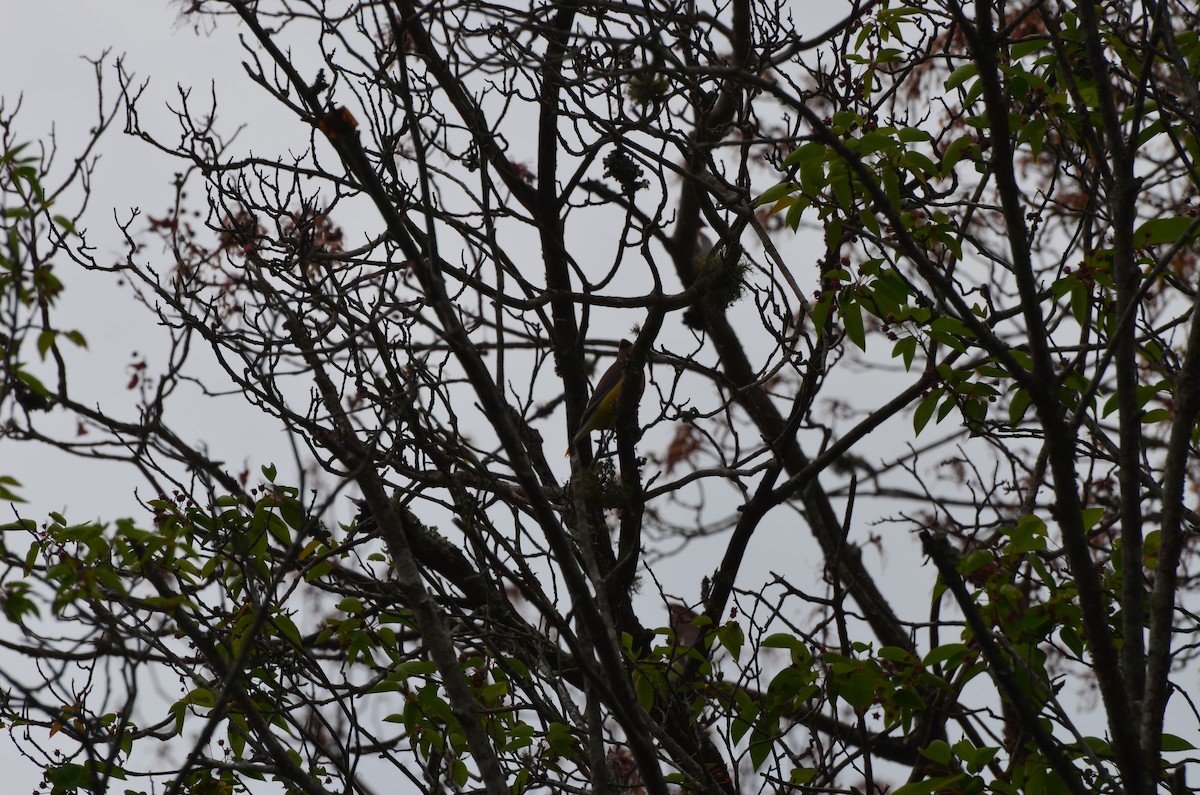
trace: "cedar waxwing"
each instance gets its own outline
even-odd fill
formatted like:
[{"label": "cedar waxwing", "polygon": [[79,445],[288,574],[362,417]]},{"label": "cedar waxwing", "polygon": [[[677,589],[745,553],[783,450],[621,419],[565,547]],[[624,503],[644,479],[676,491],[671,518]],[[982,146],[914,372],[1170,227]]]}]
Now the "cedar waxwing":
[{"label": "cedar waxwing", "polygon": [[[567,455],[586,437],[594,430],[610,428],[615,418],[616,410],[626,379],[625,363],[633,346],[629,340],[621,339],[616,359],[597,383],[592,395],[587,404],[576,431],[572,435]],[[636,377],[635,400],[640,398],[645,386],[644,375],[639,372]]]},{"label": "cedar waxwing", "polygon": [[702,628],[695,623],[699,615],[686,606],[678,603],[670,603],[667,605],[670,618],[669,625],[675,634],[676,644],[681,647],[695,646],[702,636]]}]

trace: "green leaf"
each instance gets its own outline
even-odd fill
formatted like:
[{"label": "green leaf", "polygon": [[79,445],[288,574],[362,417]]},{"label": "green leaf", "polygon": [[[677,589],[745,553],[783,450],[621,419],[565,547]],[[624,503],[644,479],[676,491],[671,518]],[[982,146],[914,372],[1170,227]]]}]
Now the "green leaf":
[{"label": "green leaf", "polygon": [[994,759],[999,751],[999,747],[992,747],[988,746],[977,748],[968,740],[964,739],[955,743],[952,750],[957,757],[967,763],[969,771],[973,773],[977,773]]},{"label": "green leaf", "polygon": [[950,643],[938,647],[931,650],[924,658],[922,662],[927,668],[955,658],[960,658],[966,654],[969,650],[965,644],[959,643]]},{"label": "green leaf", "polygon": [[42,360],[46,359],[46,354],[53,345],[57,335],[55,331],[48,329],[44,329],[39,334],[36,342],[38,352]]},{"label": "green leaf", "polygon": [[902,785],[893,791],[892,795],[930,795],[938,787],[940,783],[938,779],[926,779],[921,781],[913,782]]},{"label": "green leaf", "polygon": [[831,129],[835,132],[840,133],[845,133],[858,128],[862,126],[862,117],[859,113],[849,110],[840,110],[833,113]]},{"label": "green leaf", "polygon": [[1004,553],[1010,555],[1020,555],[1030,552],[1037,552],[1045,550],[1047,546],[1046,538],[1048,531],[1045,522],[1035,515],[1028,515],[1018,520],[1015,525],[1003,531],[1010,538],[1004,549]]},{"label": "green leaf", "polygon": [[773,203],[799,189],[799,185],[793,182],[783,182],[768,189],[754,201],[754,206],[761,206]]},{"label": "green leaf", "polygon": [[1035,158],[1040,154],[1047,137],[1048,121],[1042,117],[1037,117],[1032,119],[1021,128],[1018,138],[1018,143],[1028,143]]},{"label": "green leaf", "polygon": [[635,692],[640,706],[648,712],[652,709],[655,701],[655,687],[650,678],[639,671],[635,671],[634,676]]},{"label": "green leaf", "polygon": [[842,233],[844,225],[844,221],[840,218],[831,218],[825,231],[825,240],[827,248],[833,251],[837,251],[840,247],[842,243]]},{"label": "green leaf", "polygon": [[760,646],[763,648],[777,648],[793,650],[801,649],[805,648],[803,641],[793,635],[785,633],[773,633],[762,640]]},{"label": "green leaf", "polygon": [[1167,126],[1162,119],[1156,119],[1139,131],[1137,141],[1137,148],[1139,149],[1148,141],[1160,134],[1166,132]]},{"label": "green leaf", "polygon": [[1065,626],[1060,629],[1059,636],[1064,645],[1074,654],[1078,657],[1082,657],[1084,650],[1084,643],[1077,630],[1069,626]]},{"label": "green leaf", "polygon": [[901,163],[923,183],[927,182],[929,177],[937,176],[939,170],[936,164],[926,155],[917,151],[908,151],[901,158]]},{"label": "green leaf", "polygon": [[865,338],[865,329],[860,306],[856,301],[844,301],[839,307],[839,312],[848,338],[864,352],[866,347]]},{"label": "green leaf", "polygon": [[959,563],[959,572],[964,576],[969,575],[978,570],[992,561],[994,557],[990,549],[977,549],[965,556]]},{"label": "green leaf", "polygon": [[757,726],[751,736],[749,751],[753,769],[757,771],[770,754],[773,748],[773,744],[769,736],[759,732]]},{"label": "green leaf", "polygon": [[1105,401],[1105,403],[1102,408],[1101,415],[1102,419],[1108,417],[1112,412],[1116,410],[1119,404],[1119,394],[1115,392]]},{"label": "green leaf", "polygon": [[790,783],[802,787],[810,783],[817,776],[818,772],[817,768],[797,767],[791,770],[789,774]]},{"label": "green leaf", "polygon": [[[1102,738],[1093,736],[1085,736],[1082,741],[1089,748],[1091,752],[1103,759],[1110,760],[1115,758],[1112,747],[1109,742]],[[1075,743],[1068,747],[1079,747],[1081,744]]]},{"label": "green leaf", "polygon": [[896,663],[907,665],[912,665],[916,660],[909,651],[900,647],[890,646],[882,646],[878,652],[878,658]]},{"label": "green leaf", "polygon": [[1197,218],[1184,216],[1177,217],[1154,219],[1144,223],[1134,232],[1134,245],[1138,247],[1167,243],[1174,243],[1184,239],[1190,229],[1193,237],[1195,232],[1192,228],[1200,222]]},{"label": "green leaf", "polygon": [[810,196],[815,196],[824,190],[827,184],[825,163],[823,159],[810,159],[801,161],[798,174],[800,183],[803,188],[804,193]]},{"label": "green leaf", "polygon": [[970,62],[962,65],[956,68],[947,79],[944,84],[945,90],[950,91],[964,84],[969,79],[973,77],[978,73],[974,62]]},{"label": "green leaf", "polygon": [[85,768],[81,765],[69,763],[50,767],[46,771],[46,777],[54,786],[56,792],[72,792],[85,785]]},{"label": "green leaf", "polygon": [[895,131],[890,128],[881,128],[865,133],[862,137],[854,141],[849,142],[861,157],[881,151],[892,152],[896,151],[898,147],[896,142],[892,135]]},{"label": "green leaf", "polygon": [[952,758],[952,751],[949,745],[943,740],[934,740],[930,745],[920,750],[921,755],[942,766],[949,766]]},{"label": "green leaf", "polygon": [[1195,746],[1186,740],[1175,735],[1163,733],[1161,740],[1161,750],[1164,752],[1178,752],[1195,750]]},{"label": "green leaf", "polygon": [[811,204],[810,200],[806,197],[801,196],[788,200],[793,202],[788,207],[785,217],[785,225],[790,229],[794,231],[798,228],[800,220],[804,212]]},{"label": "green leaf", "polygon": [[832,189],[839,207],[848,213],[852,211],[855,205],[852,183],[852,175],[843,167],[835,168],[831,167],[829,185]]},{"label": "green leaf", "polygon": [[1083,529],[1086,531],[1090,531],[1096,526],[1106,513],[1106,509],[1101,507],[1094,507],[1082,509],[1081,514]]},{"label": "green leaf", "polygon": [[963,156],[970,151],[972,146],[976,145],[975,139],[969,135],[963,135],[950,143],[946,148],[942,156],[942,165],[939,173],[942,177],[948,175]]},{"label": "green leaf", "polygon": [[73,235],[77,234],[76,228],[70,219],[61,215],[53,215],[52,220],[65,232]]},{"label": "green leaf", "polygon": [[288,527],[298,530],[302,529],[307,523],[307,515],[302,504],[297,500],[289,497],[283,500],[279,507],[280,515],[286,523]]},{"label": "green leaf", "polygon": [[[16,493],[15,489],[20,488],[21,484],[14,478],[10,476],[0,476],[0,501],[16,503],[22,503],[26,501]],[[33,525],[28,522],[26,523],[13,523],[0,526],[0,530],[31,529],[25,525]]]},{"label": "green leaf", "polygon": [[1077,283],[1070,291],[1069,297],[1072,316],[1078,324],[1085,324],[1091,300],[1090,288],[1082,283]]},{"label": "green leaf", "polygon": [[921,401],[914,413],[914,430],[918,435],[928,423],[932,416],[936,408],[937,404],[944,392],[943,388],[939,387],[930,391]]},{"label": "green leaf", "polygon": [[1010,423],[1015,426],[1022,420],[1031,401],[1031,395],[1029,391],[1023,387],[1017,389],[1013,394],[1009,407],[1009,415]]},{"label": "green leaf", "polygon": [[721,646],[728,650],[735,660],[739,659],[741,650],[745,639],[744,632],[738,623],[731,621],[716,629],[716,633],[717,639]]},{"label": "green leaf", "polygon": [[888,198],[889,202],[893,208],[899,209],[901,205],[899,172],[894,167],[887,165],[882,169],[881,178],[882,186]]},{"label": "green leaf", "polygon": [[293,648],[298,650],[303,649],[303,644],[299,630],[291,618],[283,614],[278,614],[272,618],[272,622],[279,631],[282,636],[292,644]]},{"label": "green leaf", "polygon": [[520,723],[512,728],[508,733],[504,743],[501,748],[502,751],[510,751],[519,750],[531,746],[533,742],[534,731],[533,727],[524,723]]},{"label": "green leaf", "polygon": [[811,141],[802,145],[788,155],[782,163],[782,167],[788,167],[803,163],[819,162],[824,160],[826,156],[826,148],[824,144],[815,141]]},{"label": "green leaf", "polygon": [[739,714],[734,717],[730,725],[730,735],[732,740],[736,743],[740,742],[752,726],[748,718],[753,716],[744,717]]},{"label": "green leaf", "polygon": [[214,707],[216,700],[211,690],[204,688],[198,688],[193,690],[181,699],[181,703],[207,708]]},{"label": "green leaf", "polygon": [[1043,49],[1049,44],[1049,39],[1045,37],[1028,37],[1012,44],[1010,48],[1010,58],[1014,61],[1018,60]]},{"label": "green leaf", "polygon": [[962,339],[973,339],[974,335],[961,320],[953,316],[943,315],[933,320],[929,328],[929,335],[937,341],[957,351],[966,350]]},{"label": "green leaf", "polygon": [[1142,424],[1152,424],[1166,421],[1170,419],[1172,415],[1170,410],[1165,408],[1158,408],[1143,412],[1141,419]]},{"label": "green leaf", "polygon": [[274,539],[280,544],[285,547],[290,546],[292,538],[287,525],[280,515],[274,511],[268,509],[264,511],[265,527]]},{"label": "green leaf", "polygon": [[572,728],[565,724],[558,722],[550,722],[546,736],[547,742],[551,751],[558,757],[570,756],[579,745]]},{"label": "green leaf", "polygon": [[[906,303],[910,294],[909,288],[901,276],[891,269],[880,272],[873,286],[877,296],[896,305],[893,311],[898,312],[906,308]],[[864,263],[862,270],[866,271],[867,263]],[[886,313],[880,316],[886,320]]]},{"label": "green leaf", "polygon": [[907,371],[911,370],[911,367],[914,360],[917,347],[917,339],[914,337],[905,337],[897,341],[893,349],[892,358],[901,357]]},{"label": "green leaf", "polygon": [[964,101],[964,106],[968,107],[975,103],[983,93],[984,83],[982,80],[976,80],[967,91]]},{"label": "green leaf", "polygon": [[824,295],[812,308],[810,315],[814,328],[819,331],[823,331],[826,327],[833,302],[833,294],[831,292]]},{"label": "green leaf", "polygon": [[0,166],[5,166],[13,162],[28,162],[28,158],[22,160],[18,159],[19,154],[31,144],[27,141],[13,146],[9,149],[0,154]]},{"label": "green leaf", "polygon": [[874,212],[865,208],[858,213],[860,221],[866,230],[877,236],[882,235],[882,228]]},{"label": "green leaf", "polygon": [[915,127],[900,127],[897,131],[897,136],[901,142],[908,143],[932,141],[932,135],[925,130]]}]

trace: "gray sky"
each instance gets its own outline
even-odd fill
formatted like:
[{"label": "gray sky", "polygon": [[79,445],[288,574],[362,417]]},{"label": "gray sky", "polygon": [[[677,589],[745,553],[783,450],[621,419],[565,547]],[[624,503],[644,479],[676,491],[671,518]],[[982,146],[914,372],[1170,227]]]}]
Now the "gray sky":
[{"label": "gray sky", "polygon": [[[67,0],[4,4],[5,47],[0,47],[0,95],[8,113],[21,101],[16,126],[23,141],[48,141],[52,130],[57,138],[60,159],[54,173],[63,174],[95,123],[99,99],[93,61],[108,51],[103,72],[105,106],[117,99],[116,60],[121,57],[138,84],[147,79],[143,123],[164,132],[175,128],[165,104],[179,102],[178,84],[193,86],[198,100],[205,101],[211,84],[222,94],[221,111],[233,118],[260,119],[275,110],[247,92],[233,24],[200,35],[177,22],[175,9],[162,0],[115,0],[103,3]],[[55,263],[66,287],[58,318],[82,330],[90,343],[87,351],[69,352],[69,374],[76,392],[118,416],[134,418],[135,393],[126,389],[135,352],[153,368],[162,365],[163,349],[151,315],[133,302],[128,287],[118,287],[111,276],[90,274],[64,261]],[[141,514],[133,493],[149,499],[144,482],[129,468],[80,461],[34,445],[0,441],[0,473],[14,476],[22,483],[23,515],[42,521],[48,511],[63,511],[72,523]],[[162,215],[172,198],[171,182],[178,165],[122,132],[123,118],[119,117],[101,141],[89,209],[84,223],[99,262],[108,264],[125,256],[115,219],[128,219],[131,208],[141,208],[143,217],[133,229],[145,230],[145,215]],[[236,472],[245,460],[255,467],[274,458],[285,471],[290,460],[280,432],[263,433],[255,412],[246,409],[239,398],[222,400],[218,413],[208,401],[193,427]],[[40,769],[14,751],[6,730],[0,733],[0,762],[6,773],[6,791],[33,792],[41,780]],[[269,134],[269,123],[246,131],[247,143]],[[35,728],[33,741],[46,748],[55,744]],[[161,705],[178,697],[164,689]],[[162,683],[143,683],[151,693]],[[14,519],[5,505],[4,523]]]},{"label": "gray sky", "polygon": [[[10,112],[20,98],[21,106],[16,125],[22,140],[47,141],[52,130],[60,148],[55,173],[62,173],[79,151],[98,116],[99,96],[93,61],[108,51],[102,72],[104,105],[109,108],[119,95],[116,65],[119,58],[136,85],[147,84],[140,106],[142,125],[170,139],[177,126],[166,107],[180,105],[179,85],[193,89],[192,104],[206,106],[212,89],[220,96],[220,119],[227,130],[248,122],[238,141],[247,146],[268,145],[276,107],[248,89],[233,23],[198,33],[178,21],[174,8],[165,2],[90,2],[69,0],[55,3],[12,3],[6,9],[5,30],[18,32],[0,52],[0,94]],[[118,286],[111,276],[88,273],[65,261],[56,264],[67,287],[57,315],[62,323],[75,323],[88,339],[88,351],[69,351],[69,375],[77,390],[119,416],[131,416],[137,394],[127,389],[134,358],[146,359],[150,373],[163,364],[164,349],[150,313],[133,302],[128,286]],[[172,182],[181,165],[123,132],[124,118],[119,115],[100,143],[91,199],[83,224],[101,265],[122,260],[126,254],[116,221],[129,219],[133,207],[143,213],[131,229],[144,232],[149,216],[161,217],[173,198]],[[123,475],[132,486],[139,478],[109,466],[62,462],[63,457],[22,445],[20,471],[11,471],[22,483],[31,508],[69,510],[75,520],[131,513],[128,489],[118,488]],[[264,435],[256,413],[246,410],[236,397],[221,401],[221,414],[202,424],[204,438],[235,472],[246,459],[257,469],[262,454],[285,455],[281,434]],[[248,439],[254,440],[253,458],[245,448]]]},{"label": "gray sky", "polygon": [[[10,107],[22,96],[18,127],[24,140],[41,140],[54,129],[62,157],[73,158],[96,119],[98,98],[93,66],[85,58],[97,59],[108,50],[104,72],[104,101],[110,105],[117,95],[115,64],[119,57],[138,83],[149,81],[140,106],[142,124],[170,140],[176,125],[165,106],[180,103],[179,86],[191,87],[195,104],[206,106],[211,88],[218,96],[223,131],[245,124],[238,146],[274,155],[285,148],[275,136],[299,129],[264,93],[248,81],[241,65],[242,51],[232,19],[199,34],[176,19],[175,9],[162,2],[64,0],[52,3],[9,3],[5,11],[8,45],[0,50],[0,94]],[[90,347],[69,357],[69,372],[78,390],[118,416],[132,416],[136,395],[126,388],[135,351],[155,370],[164,352],[151,314],[131,301],[128,287],[115,287],[112,277],[86,273],[64,261],[60,275],[68,288],[58,311],[60,318],[77,318]],[[140,514],[132,491],[147,499],[144,482],[131,470],[65,459],[61,453],[0,441],[0,473],[12,474],[22,482],[26,516],[40,520],[50,511],[63,511],[75,522]],[[144,213],[134,230],[145,229],[145,216],[162,216],[172,197],[171,182],[181,165],[122,133],[123,120],[119,117],[101,144],[86,228],[101,263],[124,258],[124,247],[114,221],[128,219],[131,207]],[[290,470],[291,456],[274,424],[266,430],[259,414],[234,396],[214,407],[211,401],[196,401],[195,439],[201,439],[235,472],[246,462],[256,477],[259,465],[274,461],[284,474]],[[768,580],[771,571],[785,569],[808,589],[819,590],[818,557],[801,554],[810,536],[798,519],[776,523],[755,541],[773,552],[746,566],[746,579]],[[658,572],[666,589],[687,599],[698,598],[698,569],[667,565]],[[29,761],[14,758],[0,733],[0,761],[7,759],[12,790],[29,792],[38,784],[38,771]],[[689,554],[710,571],[725,538],[696,541]],[[779,241],[809,264],[813,259],[795,239]],[[555,450],[560,416],[544,432]],[[616,330],[598,325],[592,333],[623,334],[628,324]],[[661,430],[660,448],[671,429]],[[649,584],[645,597],[655,596]]]},{"label": "gray sky", "polygon": [[[118,56],[138,81],[150,80],[142,107],[144,125],[166,132],[175,128],[164,106],[179,101],[178,84],[192,87],[196,102],[207,103],[210,83],[218,93],[225,130],[246,122],[240,146],[279,149],[276,133],[296,128],[271,101],[247,80],[241,65],[241,49],[232,20],[199,34],[178,22],[175,9],[161,0],[62,1],[7,3],[5,11],[6,44],[0,48],[0,95],[10,107],[23,94],[18,126],[24,138],[37,141],[56,129],[62,157],[73,157],[96,115],[97,89],[92,65],[83,59],[110,51],[105,71],[105,100],[111,102],[117,89],[113,66]],[[128,290],[113,286],[112,279],[73,271],[65,275],[67,291],[60,314],[66,318],[77,312],[90,349],[72,358],[72,377],[105,408],[120,414],[131,410],[135,396],[126,389],[133,351],[148,358],[152,371],[162,350],[155,347],[152,317],[142,309],[132,309]],[[31,518],[41,518],[47,510],[69,509],[73,521],[129,515],[138,511],[129,493],[141,481],[131,472],[118,472],[108,466],[64,462],[62,456],[0,441],[0,474],[14,474],[23,484]],[[119,119],[103,141],[87,227],[101,261],[124,256],[112,213],[126,219],[130,207],[140,207],[144,214],[160,216],[171,197],[170,183],[180,165],[122,134]],[[219,415],[206,401],[196,431],[235,472],[246,461],[255,475],[260,464],[274,461],[286,472],[292,460],[280,432],[265,430],[258,414],[235,398],[224,399]],[[815,593],[821,589],[817,557],[803,553],[810,535],[797,514],[790,526],[777,517],[754,542],[764,552],[745,568],[743,580],[769,579],[771,572],[785,570],[803,587]],[[914,539],[886,538],[886,557],[867,549],[892,585],[909,580],[922,559]],[[33,791],[40,776],[30,763],[14,759],[0,733],[0,762],[7,761],[10,790]],[[892,395],[877,372],[843,388],[849,398],[880,403]],[[664,576],[666,589],[694,597],[695,569]],[[781,238],[780,245],[808,267],[815,257],[800,241]],[[720,538],[696,544],[707,571]],[[870,531],[871,515],[856,515],[855,527]],[[920,591],[911,609],[918,612],[929,595]],[[935,428],[921,442],[941,435]]]}]

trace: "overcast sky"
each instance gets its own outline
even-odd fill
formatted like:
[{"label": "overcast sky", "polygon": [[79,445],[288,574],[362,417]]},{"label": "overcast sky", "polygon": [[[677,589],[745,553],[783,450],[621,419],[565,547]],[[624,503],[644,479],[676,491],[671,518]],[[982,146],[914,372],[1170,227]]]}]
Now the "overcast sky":
[{"label": "overcast sky", "polygon": [[[6,20],[13,46],[0,48],[0,93],[10,108],[19,96],[23,105],[17,122],[23,138],[37,140],[55,130],[63,155],[75,154],[97,117],[97,87],[91,60],[108,52],[104,73],[105,104],[111,105],[118,87],[115,72],[117,58],[146,90],[138,104],[141,124],[169,142],[178,126],[166,108],[180,105],[180,86],[190,89],[193,104],[206,108],[211,91],[219,97],[218,123],[224,133],[243,125],[238,140],[239,150],[252,150],[273,158],[288,150],[285,135],[300,135],[295,146],[307,145],[307,131],[248,79],[242,67],[243,52],[233,19],[199,31],[179,20],[174,3],[125,0],[101,4],[72,0],[67,2],[10,4]],[[156,333],[152,315],[131,305],[128,288],[115,285],[112,277],[86,273],[63,263],[66,293],[58,316],[79,319],[90,348],[73,356],[68,373],[104,408],[126,417],[133,409],[135,395],[126,389],[134,356],[147,358],[150,373],[162,364],[161,333]],[[181,165],[124,133],[120,117],[102,141],[87,220],[88,237],[101,262],[122,260],[126,252],[115,222],[128,219],[133,207],[143,214],[133,231],[144,231],[146,216],[162,216],[173,196],[171,184]],[[25,444],[21,472],[17,472],[33,516],[69,509],[72,521],[127,515],[136,509],[111,467],[64,465],[60,456],[38,454]],[[287,473],[291,455],[280,432],[234,396],[221,402],[219,414],[210,401],[203,401],[197,434],[232,471],[274,461]],[[778,243],[803,263],[802,275],[815,281],[814,255],[794,238],[784,237]],[[806,4],[810,18],[831,14],[828,4]],[[563,423],[558,415],[543,430],[550,440]],[[621,335],[628,327],[595,329],[602,336]],[[677,322],[663,334],[687,333]],[[127,485],[143,485],[131,471]],[[159,256],[160,271],[171,264]],[[655,429],[669,437],[670,428]]]},{"label": "overcast sky", "polygon": [[[147,81],[143,122],[164,132],[174,127],[165,105],[179,102],[178,85],[190,86],[206,100],[211,85],[222,94],[221,113],[229,115],[231,129],[238,117],[260,121],[275,110],[248,91],[233,24],[201,33],[178,22],[176,9],[164,0],[63,0],[54,2],[7,2],[3,10],[4,47],[0,47],[0,96],[8,116],[20,99],[17,127],[22,140],[47,141],[53,130],[60,149],[59,174],[78,152],[97,116],[99,97],[92,61],[107,53],[104,70],[104,103],[111,108],[118,88],[115,71],[118,57],[139,83]],[[126,388],[135,354],[161,366],[153,318],[133,303],[128,288],[115,285],[112,277],[85,273],[65,262],[56,264],[67,287],[59,318],[69,318],[88,336],[89,350],[72,355],[68,372],[78,391],[119,416],[131,417],[135,395]],[[28,502],[21,510],[27,517],[44,521],[47,511],[64,511],[73,522],[137,515],[133,488],[140,486],[139,496],[146,499],[145,484],[131,470],[81,462],[32,445],[0,440],[0,473],[17,477]],[[114,262],[125,255],[115,219],[128,219],[132,207],[160,217],[172,198],[171,182],[178,165],[122,133],[123,120],[119,118],[103,139],[85,226],[99,262]],[[231,397],[221,405],[224,410],[196,418],[205,438],[235,472],[245,459],[256,465],[273,457],[285,466],[290,459],[278,430],[264,434],[255,414]],[[5,771],[5,791],[32,793],[40,782],[40,768],[14,753],[5,729],[0,735],[0,765]],[[269,135],[271,124],[254,124],[245,133],[248,140]],[[36,736],[35,742],[48,745],[46,736]],[[14,518],[6,509],[4,522]]]},{"label": "overcast sky", "polygon": [[[137,84],[148,81],[140,106],[142,125],[165,135],[177,127],[166,107],[180,103],[179,86],[191,88],[195,103],[205,106],[211,88],[218,96],[223,131],[245,124],[238,144],[276,154],[284,148],[273,136],[298,130],[297,125],[247,79],[241,65],[242,51],[232,19],[200,32],[178,20],[176,8],[163,0],[66,1],[5,4],[6,45],[0,48],[0,94],[9,112],[20,97],[19,131],[24,140],[46,140],[53,129],[63,157],[74,157],[96,119],[99,97],[92,63],[107,52],[103,75],[104,104],[111,106],[118,88],[115,69],[118,57]],[[132,304],[128,288],[116,286],[111,276],[96,276],[64,263],[60,272],[67,288],[58,316],[77,319],[89,342],[89,350],[72,355],[68,370],[79,391],[119,416],[131,416],[135,395],[126,389],[134,357],[147,358],[151,372],[162,362],[152,315]],[[22,482],[26,516],[42,521],[48,511],[63,511],[72,522],[138,514],[132,491],[146,486],[134,472],[68,460],[53,451],[0,441],[0,474],[12,474]],[[115,222],[128,219],[132,208],[161,217],[173,196],[171,184],[180,165],[124,134],[120,117],[103,139],[85,226],[99,261],[120,261],[126,252]],[[228,398],[216,412],[211,401],[197,401],[196,433],[232,471],[273,461],[286,473],[291,459],[282,434],[237,398]],[[767,579],[782,564],[807,587],[819,587],[820,573],[813,558],[779,556],[780,544],[797,551],[797,537],[809,538],[800,524],[774,527],[775,538],[762,541],[777,552],[746,568],[748,577]],[[13,791],[30,792],[38,782],[38,770],[24,759],[5,764]],[[666,590],[696,598],[698,580],[695,568],[678,573],[662,571]],[[710,566],[723,538],[696,541],[694,551]],[[0,764],[12,754],[0,733]],[[604,328],[605,336],[625,331]],[[800,250],[794,240],[780,244]]]},{"label": "overcast sky", "polygon": [[[283,115],[249,85],[241,66],[241,49],[233,22],[199,32],[180,22],[174,6],[165,1],[10,3],[5,9],[6,46],[0,49],[0,94],[8,112],[21,103],[16,125],[23,140],[48,141],[52,131],[59,144],[59,174],[79,151],[97,117],[100,98],[92,61],[104,57],[103,103],[110,108],[118,94],[117,59],[146,92],[139,106],[143,126],[170,137],[177,126],[166,108],[180,104],[179,86],[191,87],[194,104],[205,105],[214,89],[220,97],[220,119],[228,130],[245,123],[240,142],[268,146],[270,132],[280,128],[271,115]],[[89,349],[71,356],[69,374],[77,389],[119,416],[130,416],[136,396],[127,389],[135,358],[147,359],[151,373],[162,362],[161,334],[156,334],[150,313],[134,305],[127,286],[119,286],[111,276],[90,274],[64,261],[56,264],[67,287],[58,316],[77,323],[88,339]],[[124,133],[120,115],[101,142],[91,198],[84,224],[98,261],[105,264],[123,259],[126,251],[116,222],[128,220],[135,209],[142,213],[132,231],[145,231],[148,216],[163,216],[173,197],[172,182],[181,165]],[[139,482],[134,474],[76,464],[63,465],[61,456],[44,455],[23,444],[20,471],[4,470],[20,479],[31,509],[71,510],[69,517],[78,520],[131,513],[128,489],[120,490],[118,480],[125,473],[130,484]],[[255,414],[230,397],[207,426],[203,437],[235,472],[242,465],[246,440],[253,439],[259,454],[286,455],[282,433],[264,434]],[[13,460],[13,450],[0,459]]]},{"label": "overcast sky", "polygon": [[[190,86],[200,97],[213,85],[220,96],[220,117],[229,129],[244,120],[243,144],[270,146],[274,115],[285,118],[247,79],[241,65],[241,50],[232,21],[199,33],[178,21],[176,9],[162,0],[61,0],[57,2],[7,2],[4,11],[5,46],[0,47],[0,94],[9,109],[22,96],[18,125],[25,139],[42,140],[55,129],[63,156],[72,157],[96,118],[98,97],[93,67],[87,60],[109,52],[105,69],[105,100],[110,103],[117,88],[113,67],[118,56],[138,81],[149,81],[142,103],[144,125],[165,131],[172,128],[166,105],[179,101],[178,85]],[[72,363],[72,378],[87,381],[87,393],[118,412],[132,406],[132,395],[125,389],[134,353],[154,358],[152,317],[131,309],[128,292],[112,285],[112,279],[71,272],[62,311],[64,317],[77,312],[90,343],[89,352]],[[123,257],[124,249],[113,218],[127,218],[131,207],[159,216],[172,196],[171,185],[177,164],[123,135],[119,119],[101,146],[103,157],[96,171],[88,234],[100,260]],[[63,464],[61,456],[37,455],[26,445],[15,451],[12,443],[0,441],[0,472],[21,479],[33,518],[42,518],[47,510],[68,510],[75,521],[129,515],[135,511],[128,486],[139,483],[131,472],[124,481],[108,467]],[[247,460],[254,467],[273,459],[285,466],[290,459],[281,432],[263,432],[254,412],[229,399],[229,411],[207,417],[203,437],[234,472]],[[747,567],[747,575],[769,579],[770,571],[784,564],[805,588],[819,589],[820,573],[811,562],[779,556],[778,549],[796,550],[796,535],[808,536],[797,515],[795,527],[774,527],[776,547],[766,538],[764,546],[778,551]],[[32,792],[39,780],[38,771],[26,761],[7,763],[8,787],[14,792]],[[891,548],[884,572],[903,579],[909,566],[922,564],[914,543]],[[871,389],[860,389],[856,397],[884,400],[887,395],[874,380]],[[10,756],[0,733],[0,764]],[[856,516],[856,525],[870,530],[868,516]],[[796,242],[783,241],[799,257],[805,256]],[[694,570],[684,577],[695,580]]]}]

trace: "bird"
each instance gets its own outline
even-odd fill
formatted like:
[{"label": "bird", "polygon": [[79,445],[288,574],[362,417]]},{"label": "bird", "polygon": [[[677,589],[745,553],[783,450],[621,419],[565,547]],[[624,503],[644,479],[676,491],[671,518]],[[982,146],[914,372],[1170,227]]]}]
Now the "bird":
[{"label": "bird", "polygon": [[703,632],[703,627],[697,622],[698,614],[688,607],[682,604],[672,602],[667,605],[670,618],[668,623],[675,634],[675,642],[680,647],[688,647],[693,646],[701,639]]},{"label": "bird", "polygon": [[[625,364],[634,345],[628,340],[623,338],[620,342],[616,359],[599,380],[571,437],[571,442],[566,454],[568,457],[575,447],[594,430],[610,428],[615,420],[616,410],[627,379]],[[633,385],[635,392],[635,401],[641,397],[645,386],[644,374],[638,372]]]}]

